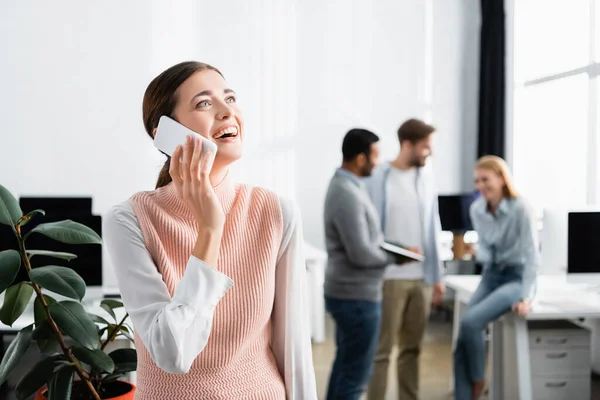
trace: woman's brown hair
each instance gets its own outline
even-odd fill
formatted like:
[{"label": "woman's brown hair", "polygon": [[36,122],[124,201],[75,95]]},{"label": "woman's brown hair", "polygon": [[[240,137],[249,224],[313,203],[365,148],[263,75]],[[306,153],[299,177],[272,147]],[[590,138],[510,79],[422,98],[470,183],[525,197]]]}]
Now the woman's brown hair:
[{"label": "woman's brown hair", "polygon": [[[157,128],[160,117],[164,115],[176,119],[173,114],[176,105],[178,100],[177,91],[181,84],[195,73],[204,70],[212,70],[223,76],[223,74],[216,68],[208,64],[194,61],[189,61],[180,63],[169,68],[153,79],[146,89],[143,99],[143,104],[142,108],[144,125],[147,133],[154,140],[154,130]],[[172,180],[169,172],[170,164],[170,157],[168,157],[160,172],[158,178],[156,185],[156,189],[168,185]]]},{"label": "woman's brown hair", "polygon": [[496,156],[488,155],[489,156],[484,156],[479,159],[475,167],[477,169],[482,169],[490,171],[502,177],[505,183],[503,190],[504,196],[508,198],[515,198],[519,197],[519,195],[515,188],[511,175],[510,170],[506,162],[501,158]]}]

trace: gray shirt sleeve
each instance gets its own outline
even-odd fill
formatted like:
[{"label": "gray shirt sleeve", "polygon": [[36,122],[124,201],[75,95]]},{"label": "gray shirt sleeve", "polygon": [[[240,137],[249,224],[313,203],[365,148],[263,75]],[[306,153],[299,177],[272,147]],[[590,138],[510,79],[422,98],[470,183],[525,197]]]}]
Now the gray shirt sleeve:
[{"label": "gray shirt sleeve", "polygon": [[366,213],[361,204],[355,201],[346,201],[336,210],[333,221],[345,250],[350,261],[357,266],[367,268],[381,268],[394,263],[395,259],[391,254],[379,247],[384,238],[381,236],[380,240],[374,241],[369,237],[369,225],[366,217]]}]

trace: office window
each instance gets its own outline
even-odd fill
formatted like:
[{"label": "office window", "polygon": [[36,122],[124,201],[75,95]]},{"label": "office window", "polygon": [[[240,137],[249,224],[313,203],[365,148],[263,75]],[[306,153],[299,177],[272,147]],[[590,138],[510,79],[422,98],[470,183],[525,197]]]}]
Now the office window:
[{"label": "office window", "polygon": [[542,0],[514,0],[514,23],[513,42],[514,56],[513,83],[511,160],[516,183],[523,194],[530,199],[538,210],[548,207],[575,207],[598,203],[600,191],[600,135],[598,124],[600,109],[598,76],[600,55],[598,34],[600,30],[600,0],[579,0],[550,2]]},{"label": "office window", "polygon": [[595,10],[595,19],[593,25],[594,29],[592,38],[595,42],[594,60],[597,62],[600,62],[600,38],[597,37],[600,35],[600,2],[597,0],[593,6]]},{"label": "office window", "polygon": [[528,81],[574,69],[589,63],[590,21],[589,15],[590,9],[589,0],[554,1],[540,0],[516,0],[515,5],[515,36],[514,40],[515,58],[515,79],[521,81]]},{"label": "office window", "polygon": [[[553,205],[586,204],[586,185],[587,181],[585,147],[588,135],[588,78],[582,75],[578,75],[526,88],[518,88],[515,93],[515,136],[513,142],[513,166],[516,184],[533,203],[542,207]],[[545,198],[551,193],[551,198]]]}]

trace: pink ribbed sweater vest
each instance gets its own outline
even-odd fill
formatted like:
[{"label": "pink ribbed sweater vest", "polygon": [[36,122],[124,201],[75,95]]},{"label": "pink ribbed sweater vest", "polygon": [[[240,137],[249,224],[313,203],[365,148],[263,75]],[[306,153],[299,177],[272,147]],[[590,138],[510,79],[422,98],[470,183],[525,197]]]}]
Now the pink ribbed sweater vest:
[{"label": "pink ribbed sweater vest", "polygon": [[[235,283],[216,306],[211,333],[207,345],[196,359],[188,373],[183,375],[168,374],[156,366],[139,337],[135,337],[138,356],[137,382],[138,390],[136,399],[152,400],[173,399],[256,399],[273,400],[285,399],[285,387],[270,346],[271,334],[271,312],[273,308],[275,288],[275,267],[283,232],[282,212],[277,195],[264,189],[235,184],[229,178],[214,188],[227,216],[217,269],[231,278]],[[147,248],[172,295],[184,272],[197,236],[197,223],[188,208],[177,196],[174,186],[171,184],[154,191],[137,193],[130,200],[139,223]]]}]

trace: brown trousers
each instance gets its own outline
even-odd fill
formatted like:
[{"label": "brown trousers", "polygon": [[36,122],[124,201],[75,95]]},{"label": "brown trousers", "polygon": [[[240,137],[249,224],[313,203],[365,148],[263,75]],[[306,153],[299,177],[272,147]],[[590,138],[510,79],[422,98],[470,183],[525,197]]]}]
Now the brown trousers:
[{"label": "brown trousers", "polygon": [[397,362],[398,400],[417,400],[419,396],[419,359],[422,341],[431,308],[432,292],[432,286],[424,284],[423,280],[385,280],[383,288],[382,313],[381,330],[376,358],[374,364],[374,371],[368,390],[368,400],[385,400],[388,372],[390,357],[394,344],[398,344],[399,348]]}]

